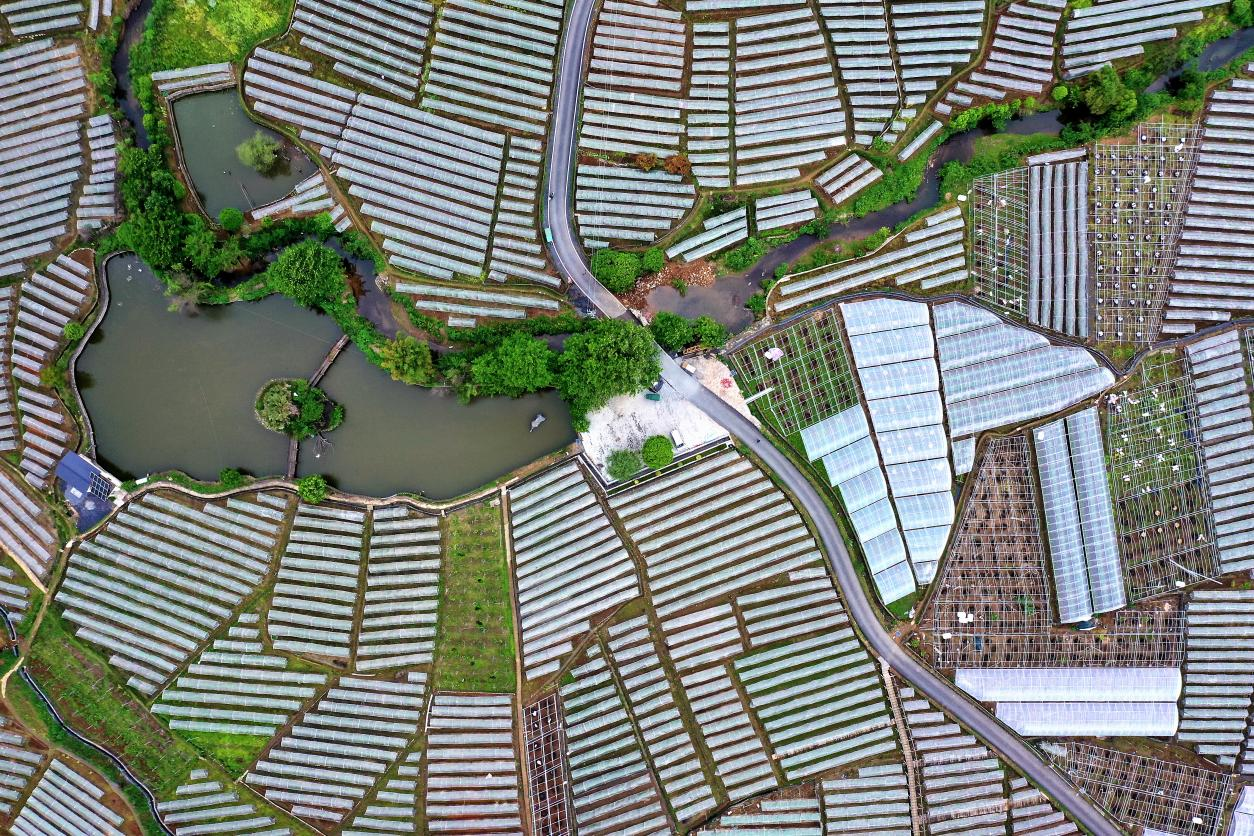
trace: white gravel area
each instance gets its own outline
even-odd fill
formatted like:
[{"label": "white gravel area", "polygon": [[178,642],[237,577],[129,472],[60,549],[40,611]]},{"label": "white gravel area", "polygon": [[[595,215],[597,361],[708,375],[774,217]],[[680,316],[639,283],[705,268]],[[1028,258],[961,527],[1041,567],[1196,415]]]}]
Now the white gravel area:
[{"label": "white gravel area", "polygon": [[616,397],[601,409],[589,415],[590,429],[579,435],[586,455],[604,474],[605,462],[611,452],[624,449],[639,450],[647,438],[656,435],[671,436],[672,431],[678,431],[682,443],[676,445],[676,455],[711,442],[727,438],[727,433],[696,407],[668,386],[663,386],[661,401],[648,400],[644,394]]}]

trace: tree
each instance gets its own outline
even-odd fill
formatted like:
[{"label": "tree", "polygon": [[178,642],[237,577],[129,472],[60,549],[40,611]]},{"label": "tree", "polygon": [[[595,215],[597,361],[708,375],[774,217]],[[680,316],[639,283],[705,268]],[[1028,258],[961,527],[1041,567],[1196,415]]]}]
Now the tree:
[{"label": "tree", "polygon": [[644,272],[649,273],[657,273],[664,269],[665,265],[665,255],[663,249],[654,247],[647,250],[644,254],[642,260],[642,267]]},{"label": "tree", "polygon": [[656,435],[646,439],[641,452],[641,456],[645,465],[655,470],[665,467],[673,462],[675,453],[673,444],[670,438],[662,435]]},{"label": "tree", "polygon": [[245,219],[243,212],[239,209],[234,207],[226,207],[221,210],[218,215],[218,221],[220,226],[227,232],[236,232],[242,227]]},{"label": "tree", "polygon": [[63,335],[68,342],[76,342],[80,340],[85,336],[86,328],[80,323],[75,321],[71,321],[66,323],[63,329]]},{"label": "tree", "polygon": [[1251,7],[1251,0],[1233,0],[1229,16],[1233,24],[1242,28],[1254,26],[1254,12]]},{"label": "tree", "polygon": [[254,169],[262,175],[270,175],[278,165],[281,144],[258,129],[253,136],[236,146],[236,154],[241,163]]},{"label": "tree", "polygon": [[322,390],[303,380],[278,379],[270,382],[259,393],[255,406],[256,417],[268,429],[301,440],[312,437],[318,433],[335,429],[343,420],[343,410],[341,406],[332,402]]},{"label": "tree", "polygon": [[607,247],[595,251],[590,261],[590,269],[594,276],[609,290],[616,293],[624,293],[632,290],[641,272],[641,262],[639,256],[633,253],[617,251]]},{"label": "tree", "polygon": [[1082,96],[1084,104],[1090,113],[1096,116],[1103,116],[1112,121],[1120,121],[1133,115],[1137,106],[1137,96],[1135,91],[1126,86],[1114,68],[1108,64],[1089,77],[1084,86]]},{"label": "tree", "polygon": [[501,396],[516,397],[553,386],[554,377],[552,368],[554,354],[544,341],[521,332],[515,332],[504,339],[500,344],[475,358],[471,363],[470,376],[477,394],[483,396]]},{"label": "tree", "polygon": [[729,335],[726,326],[709,316],[700,316],[693,322],[693,330],[695,341],[708,348],[720,348],[726,344]]},{"label": "tree", "polygon": [[570,336],[557,360],[557,389],[570,406],[576,430],[583,431],[588,427],[587,415],[618,395],[635,393],[646,388],[658,378],[661,372],[656,346],[649,332],[642,327],[623,320],[598,320],[586,330]]},{"label": "tree", "polygon": [[324,476],[317,474],[312,474],[295,480],[298,494],[304,502],[316,505],[326,500],[330,492],[330,487]]},{"label": "tree", "polygon": [[685,177],[690,175],[692,171],[691,163],[687,157],[681,154],[674,154],[664,159],[664,166],[667,172],[673,175],[681,176]]},{"label": "tree", "polygon": [[645,152],[635,154],[634,161],[636,166],[645,172],[649,172],[656,168],[658,161],[656,154]]},{"label": "tree", "polygon": [[224,489],[231,490],[242,487],[248,483],[248,477],[243,474],[239,469],[233,468],[223,468],[219,474],[219,482]]},{"label": "tree", "polygon": [[412,385],[430,385],[435,380],[435,369],[429,345],[403,333],[394,340],[384,342],[379,348],[380,366],[391,375],[392,379]]},{"label": "tree", "polygon": [[1060,102],[1064,100],[1069,96],[1070,90],[1066,85],[1060,84],[1053,88],[1052,92],[1052,96],[1055,100]]},{"label": "tree", "polygon": [[317,307],[340,300],[347,289],[346,275],[341,257],[334,251],[311,238],[288,247],[279,256],[265,271],[266,284],[274,291],[285,295],[306,307]]},{"label": "tree", "polygon": [[682,316],[668,311],[659,311],[648,326],[654,338],[662,348],[669,352],[678,352],[689,346],[694,340],[694,335],[692,323]]},{"label": "tree", "polygon": [[606,471],[610,478],[616,481],[620,481],[631,477],[643,469],[644,463],[640,454],[633,450],[618,450],[609,454],[606,464]]}]

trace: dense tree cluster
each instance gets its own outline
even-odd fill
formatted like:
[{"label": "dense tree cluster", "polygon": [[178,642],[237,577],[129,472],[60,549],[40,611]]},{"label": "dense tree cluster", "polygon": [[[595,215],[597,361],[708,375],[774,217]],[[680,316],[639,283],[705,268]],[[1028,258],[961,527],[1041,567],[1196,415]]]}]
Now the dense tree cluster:
[{"label": "dense tree cluster", "polygon": [[259,393],[255,406],[255,412],[262,425],[271,430],[299,440],[307,439],[319,433],[334,430],[342,423],[344,415],[343,407],[331,401],[324,391],[303,380],[280,379],[269,382]]}]

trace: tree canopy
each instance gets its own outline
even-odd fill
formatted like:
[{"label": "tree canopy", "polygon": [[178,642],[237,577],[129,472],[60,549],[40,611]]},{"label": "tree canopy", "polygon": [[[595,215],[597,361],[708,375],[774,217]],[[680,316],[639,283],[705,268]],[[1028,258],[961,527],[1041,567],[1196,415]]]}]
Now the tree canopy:
[{"label": "tree canopy", "polygon": [[324,476],[317,474],[312,474],[296,479],[296,485],[298,494],[303,501],[315,505],[325,501],[330,492],[330,487]]},{"label": "tree canopy", "polygon": [[318,307],[340,300],[347,289],[345,268],[339,254],[313,239],[300,242],[286,248],[265,272],[266,283],[274,291],[282,294],[307,307]]},{"label": "tree canopy", "polygon": [[500,344],[475,358],[471,363],[470,376],[477,394],[483,396],[501,396],[516,397],[551,387],[554,381],[553,366],[554,354],[544,341],[521,332],[515,332],[506,337]]},{"label": "tree canopy", "polygon": [[675,455],[674,446],[670,438],[662,435],[656,435],[646,439],[641,452],[641,457],[645,465],[653,469],[659,469],[672,463]]},{"label": "tree canopy", "polygon": [[411,336],[402,334],[395,339],[381,343],[377,349],[380,360],[380,366],[391,375],[392,379],[412,385],[429,385],[435,380],[435,369],[431,351],[429,346]]},{"label": "tree canopy", "polygon": [[641,273],[642,266],[640,257],[634,253],[617,251],[607,247],[594,251],[590,263],[590,271],[606,288],[616,293],[624,293],[631,290]]},{"label": "tree canopy", "polygon": [[567,339],[562,353],[557,359],[557,386],[562,396],[570,406],[576,429],[582,431],[588,427],[587,415],[618,395],[634,393],[645,389],[659,377],[661,369],[657,354],[657,347],[648,331],[642,327],[623,320],[599,320],[594,326]]},{"label": "tree canopy", "polygon": [[254,135],[238,145],[235,151],[240,162],[254,169],[263,176],[271,173],[278,167],[279,159],[280,143],[259,130]]},{"label": "tree canopy", "polygon": [[694,336],[692,323],[681,315],[668,311],[659,311],[650,323],[649,328],[654,338],[663,349],[670,352],[681,351],[693,342]]}]

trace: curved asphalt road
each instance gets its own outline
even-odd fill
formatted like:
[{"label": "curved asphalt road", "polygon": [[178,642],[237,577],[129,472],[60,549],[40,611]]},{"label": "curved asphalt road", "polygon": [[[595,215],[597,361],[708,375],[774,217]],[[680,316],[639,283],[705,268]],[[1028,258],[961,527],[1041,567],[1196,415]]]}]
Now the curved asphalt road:
[{"label": "curved asphalt road", "polygon": [[[750,421],[683,371],[673,358],[663,354],[663,380],[696,405],[731,434],[745,442],[776,475],[813,521],[841,588],[847,610],[876,654],[896,673],[972,731],[1068,811],[1088,830],[1099,836],[1120,836],[1123,832],[1024,741],[893,640],[880,623],[874,607],[866,595],[837,526],[811,482]],[[606,317],[617,318],[626,315],[626,308],[591,275],[583,258],[583,248],[576,240],[570,211],[577,131],[585,55],[591,23],[599,0],[572,0],[561,52],[547,163],[548,194],[545,201],[545,222],[553,237],[548,249],[557,267]]]}]

